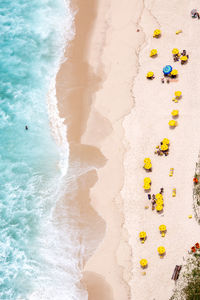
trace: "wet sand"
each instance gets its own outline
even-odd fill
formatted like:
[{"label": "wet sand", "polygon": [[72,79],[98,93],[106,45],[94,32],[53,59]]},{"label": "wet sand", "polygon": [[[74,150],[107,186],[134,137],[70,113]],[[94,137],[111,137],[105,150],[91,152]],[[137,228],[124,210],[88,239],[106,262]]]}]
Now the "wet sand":
[{"label": "wet sand", "polygon": [[[137,71],[137,50],[144,36],[137,29],[137,24],[142,8],[142,3],[126,1],[122,5],[121,1],[77,1],[75,5],[78,9],[75,21],[76,35],[66,52],[67,61],[62,65],[57,77],[57,94],[60,116],[65,119],[68,129],[67,136],[70,146],[70,172],[75,176],[77,191],[74,198],[80,209],[80,220],[79,224],[82,231],[81,240],[86,249],[83,259],[83,278],[82,282],[87,290],[89,299],[130,299],[130,294],[128,282],[131,276],[131,252],[127,242],[128,238],[127,232],[123,226],[124,222],[123,213],[123,203],[120,195],[120,191],[123,185],[123,158],[125,150],[123,143],[124,134],[122,123],[124,116],[129,113],[133,105],[132,84]],[[76,175],[82,172],[81,176]]]}]

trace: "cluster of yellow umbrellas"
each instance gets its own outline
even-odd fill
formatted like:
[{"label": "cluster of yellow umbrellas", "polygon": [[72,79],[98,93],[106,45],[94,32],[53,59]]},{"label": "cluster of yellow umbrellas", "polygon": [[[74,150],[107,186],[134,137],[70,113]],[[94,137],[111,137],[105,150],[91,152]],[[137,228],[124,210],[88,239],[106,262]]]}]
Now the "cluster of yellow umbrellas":
[{"label": "cluster of yellow umbrellas", "polygon": [[151,170],[152,166],[152,164],[150,158],[145,158],[144,161],[144,169],[149,170]]},{"label": "cluster of yellow umbrellas", "polygon": [[[159,231],[161,232],[161,236],[164,237],[166,233],[167,228],[165,227],[167,226],[163,224],[159,226]],[[160,245],[157,249],[158,253],[160,256],[160,257],[164,257],[163,256],[165,253],[166,252],[165,247],[161,246]],[[142,243],[144,243],[145,240],[147,236],[146,232],[143,231],[139,233],[139,237]],[[147,267],[148,261],[145,259],[141,259],[140,262],[141,267],[143,268]]]},{"label": "cluster of yellow umbrellas", "polygon": [[157,49],[152,49],[150,52],[150,57],[155,57],[157,54]]},{"label": "cluster of yellow umbrellas", "polygon": [[169,139],[165,138],[162,140],[162,142],[160,148],[161,151],[167,151],[169,148],[169,143],[170,145]]},{"label": "cluster of yellow umbrellas", "polygon": [[187,62],[188,58],[186,55],[181,55],[181,54],[177,48],[173,48],[172,52],[173,56],[177,56],[180,57],[181,63],[181,64],[185,64],[183,63]]},{"label": "cluster of yellow umbrellas", "polygon": [[[180,91],[175,91],[174,96],[175,94],[175,98],[172,99],[176,104],[181,97],[182,95],[182,92]],[[173,120],[170,120],[168,124],[169,124],[170,127],[176,127],[178,125],[177,121]],[[172,117],[177,117],[179,115],[179,111],[177,110],[173,110],[171,113]]]},{"label": "cluster of yellow umbrellas", "polygon": [[144,186],[143,186],[145,190],[149,190],[151,187],[151,179],[149,177],[145,177],[144,180]]},{"label": "cluster of yellow umbrellas", "polygon": [[160,29],[156,29],[155,31],[154,29],[153,37],[157,38],[161,36],[161,30]]},{"label": "cluster of yellow umbrellas", "polygon": [[161,193],[159,193],[155,195],[156,201],[156,211],[159,212],[163,210],[164,203],[163,196]]},{"label": "cluster of yellow umbrellas", "polygon": [[167,230],[166,225],[163,225],[163,224],[159,226],[159,231],[161,232],[161,236],[164,237],[165,236],[166,230],[166,228]]}]

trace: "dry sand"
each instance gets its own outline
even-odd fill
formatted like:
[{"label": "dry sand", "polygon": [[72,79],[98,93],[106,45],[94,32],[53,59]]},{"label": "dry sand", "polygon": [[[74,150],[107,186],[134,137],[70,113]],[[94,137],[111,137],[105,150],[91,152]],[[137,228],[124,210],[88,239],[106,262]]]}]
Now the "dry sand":
[{"label": "dry sand", "polygon": [[[126,117],[124,124],[126,136],[126,143],[130,144],[125,160],[126,178],[122,193],[124,200],[126,226],[130,235],[130,242],[132,249],[133,275],[130,283],[132,299],[143,300],[168,300],[171,296],[174,283],[171,278],[175,265],[182,264],[187,253],[191,246],[199,240],[199,227],[194,219],[188,219],[188,215],[193,214],[192,203],[193,176],[199,151],[200,135],[198,129],[200,125],[200,102],[198,98],[200,87],[198,83],[198,76],[200,68],[199,56],[200,46],[198,39],[200,32],[200,23],[189,16],[192,8],[198,7],[198,1],[158,1],[145,1],[145,8],[141,20],[141,24],[146,36],[145,42],[139,56],[140,64],[139,73],[135,81],[134,87],[135,105],[130,115]],[[143,189],[143,179],[147,176],[152,177],[152,193],[158,193],[161,187],[165,188],[164,197],[165,203],[164,212],[159,215],[150,208],[146,211],[144,207],[150,203]],[[161,83],[162,69],[165,64],[170,64],[180,72],[177,82]],[[165,137],[169,138],[171,143],[169,157],[159,157],[154,154],[155,147]],[[181,50],[186,49],[190,57],[188,64],[183,66],[179,62],[173,63],[171,50],[175,47]],[[174,108],[179,110],[178,127],[174,129],[169,129],[168,122],[171,118],[171,112]],[[145,157],[150,157],[153,165],[153,172],[147,175],[143,168],[143,161]],[[149,263],[146,276],[142,276],[139,262],[141,258],[146,258]],[[143,230],[147,232],[147,240],[143,245],[138,241],[138,233]],[[182,91],[183,96],[179,103],[174,103],[172,99],[176,90]],[[160,236],[158,226],[164,223],[167,227],[167,233],[164,239]],[[166,254],[164,258],[160,259],[157,252],[157,246],[165,246]],[[161,39],[153,39],[152,32],[159,27],[162,31]],[[154,72],[156,78],[152,81],[146,80],[145,75],[150,69]],[[154,59],[149,58],[149,51],[154,48],[158,49],[158,57]],[[169,168],[174,167],[174,177],[169,177]],[[172,198],[172,187],[177,189],[177,196]],[[178,29],[182,29],[182,33],[178,35],[174,34]]]},{"label": "dry sand", "polygon": [[[65,117],[68,128],[68,138],[70,145],[70,168],[76,179],[78,189],[74,199],[80,207],[80,227],[82,231],[81,241],[87,249],[84,261],[83,284],[88,290],[88,300],[125,300],[129,299],[142,300],[166,300],[170,297],[174,283],[171,278],[175,264],[183,264],[183,257],[194,243],[198,241],[199,229],[194,219],[188,219],[188,215],[192,213],[192,179],[199,150],[200,101],[197,96],[200,91],[197,77],[200,64],[198,58],[199,52],[200,21],[191,19],[189,13],[197,5],[197,1],[174,0],[173,3],[166,0],[147,1],[127,0],[123,1],[117,0],[106,1],[80,0],[75,3],[79,9],[75,21],[76,36],[65,55],[70,58],[62,66],[57,78],[57,93],[61,117]],[[164,213],[160,215],[150,209],[145,210],[144,206],[149,204],[147,197],[143,190],[143,179],[146,175],[142,165],[144,157],[152,157],[153,171],[150,175],[152,182],[152,192],[157,194],[162,186],[165,190],[164,196],[165,202]],[[179,70],[178,82],[161,84],[162,69],[165,64],[171,64]],[[190,57],[188,64],[183,67],[179,62],[173,63],[171,51],[174,47],[188,50]],[[158,157],[154,155],[155,146],[165,137],[169,138],[171,143],[169,157]],[[175,108],[179,109],[178,127],[173,130],[169,129],[168,123],[171,111]],[[142,276],[139,262],[141,258],[147,258],[149,263],[146,276]],[[147,241],[142,245],[137,238],[140,230],[145,230],[148,235]],[[183,96],[179,103],[175,104],[172,100],[175,90],[182,90]],[[165,238],[161,238],[157,227],[162,223],[167,225],[167,233]],[[160,244],[166,247],[166,255],[162,261],[158,256],[157,249]],[[158,27],[162,29],[162,38],[152,39],[153,30]],[[158,57],[154,59],[149,58],[149,51],[153,48],[158,48]],[[145,75],[150,70],[154,71],[156,78],[152,81],[146,80]],[[75,166],[85,170],[77,177]],[[174,167],[174,177],[169,177],[169,167]],[[173,186],[177,189],[176,199],[171,196]],[[179,29],[184,30],[179,36],[174,33]]]}]

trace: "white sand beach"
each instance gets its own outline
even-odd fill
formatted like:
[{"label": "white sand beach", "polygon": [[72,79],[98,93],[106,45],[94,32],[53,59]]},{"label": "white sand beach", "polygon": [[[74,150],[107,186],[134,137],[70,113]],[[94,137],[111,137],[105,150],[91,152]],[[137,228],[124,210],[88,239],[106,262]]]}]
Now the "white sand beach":
[{"label": "white sand beach", "polygon": [[[172,1],[162,0],[150,1],[124,0],[96,1],[94,7],[90,7],[91,1],[87,0],[77,16],[78,25],[75,51],[71,52],[69,62],[62,67],[57,81],[60,115],[66,118],[67,129],[72,153],[75,145],[85,145],[99,149],[105,159],[105,163],[95,166],[96,182],[85,186],[87,203],[96,213],[96,218],[105,222],[105,231],[94,252],[84,266],[83,273],[83,283],[88,292],[88,300],[125,300],[129,299],[140,300],[168,300],[172,294],[174,283],[171,278],[175,265],[183,263],[184,257],[192,245],[199,240],[199,228],[194,218],[189,219],[188,215],[193,214],[192,201],[193,178],[200,145],[200,102],[198,98],[200,87],[198,83],[200,45],[198,39],[200,35],[200,20],[190,18],[190,11],[198,6],[198,1],[176,0]],[[164,212],[160,214],[151,210],[151,206],[143,187],[143,180],[148,175],[152,181],[151,193],[157,194],[162,186],[164,189]],[[169,84],[161,82],[163,67],[169,63],[180,72],[178,78]],[[173,61],[172,48],[186,49],[189,55],[189,61],[185,65]],[[155,148],[166,136],[170,141],[169,155],[160,157],[154,154]],[[168,124],[173,109],[179,109],[178,127],[170,129]],[[147,174],[143,168],[143,159],[150,156],[153,167],[152,172]],[[144,277],[139,262],[141,258],[146,258],[149,264]],[[157,246],[163,246],[167,249],[165,257],[160,259],[157,252]],[[182,90],[182,99],[177,103],[173,103],[174,91]],[[167,225],[167,235],[161,238],[158,228],[161,224]],[[139,231],[147,231],[147,239],[143,245],[139,240]],[[159,39],[152,38],[153,32],[157,27],[163,32]],[[149,58],[149,51],[154,48],[158,49],[158,57]],[[91,153],[88,149],[80,159],[89,162]],[[146,80],[147,71],[154,71],[155,80]],[[84,183],[79,197],[83,206]],[[86,23],[85,14],[89,6],[91,11]],[[174,176],[169,178],[169,169],[174,167]],[[172,190],[175,186],[177,196],[172,198]],[[179,29],[183,31],[178,35],[174,34]],[[76,69],[71,68],[76,61]],[[88,213],[85,209],[85,220]],[[91,165],[95,160],[93,155]],[[149,209],[144,208],[149,204]]]},{"label": "white sand beach", "polygon": [[[139,56],[140,62],[140,68],[134,86],[135,105],[130,115],[125,118],[124,125],[128,149],[125,160],[125,183],[122,193],[125,205],[125,214],[126,226],[130,235],[130,243],[132,250],[133,273],[131,283],[131,299],[145,300],[150,299],[162,300],[169,299],[172,294],[174,283],[171,277],[176,264],[182,264],[188,251],[199,240],[199,226],[194,219],[188,219],[188,215],[193,214],[192,202],[193,178],[199,151],[200,137],[198,129],[200,125],[200,103],[198,97],[200,90],[198,83],[198,78],[200,63],[198,59],[200,51],[200,46],[197,40],[200,33],[200,25],[198,21],[190,17],[190,11],[198,5],[198,1],[146,1],[146,7],[142,17],[141,24],[146,36],[145,42]],[[164,210],[162,214],[152,211],[150,203],[143,189],[143,180],[147,175],[152,179],[151,193],[157,194],[162,186],[164,190]],[[161,84],[162,69],[168,63],[179,71],[178,81]],[[178,62],[173,62],[172,48],[186,49],[189,55],[188,65],[182,65]],[[170,148],[168,157],[160,157],[154,154],[155,147],[166,137],[170,140]],[[179,110],[178,126],[174,129],[169,128],[168,122],[171,118],[171,112],[174,108]],[[143,161],[145,157],[151,157],[153,168],[152,173],[147,174],[143,168]],[[141,258],[146,258],[148,262],[148,267],[146,271],[146,276],[142,276],[139,262]],[[142,230],[146,231],[148,236],[145,243],[141,244],[138,238],[138,234]],[[166,254],[164,258],[160,259],[157,252],[157,246],[165,246]],[[179,103],[173,103],[174,91],[182,91],[182,97]],[[167,227],[167,233],[165,237],[161,237],[158,227],[164,223]],[[161,29],[163,35],[158,39],[151,37],[155,28]],[[153,59],[149,57],[149,51],[154,48],[158,49],[158,57]],[[146,80],[145,75],[151,70],[155,73],[155,80]],[[169,171],[172,166],[174,170],[174,176],[169,178]],[[176,190],[176,197],[172,197],[172,190],[175,186]],[[175,32],[181,28],[183,32],[176,36]],[[149,209],[145,210],[145,205],[149,205]]]}]

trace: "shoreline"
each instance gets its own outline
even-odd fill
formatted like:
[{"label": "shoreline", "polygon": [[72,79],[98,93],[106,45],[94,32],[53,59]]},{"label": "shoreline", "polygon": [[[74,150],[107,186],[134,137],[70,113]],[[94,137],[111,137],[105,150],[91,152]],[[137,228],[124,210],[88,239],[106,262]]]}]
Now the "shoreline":
[{"label": "shoreline", "polygon": [[[142,11],[142,3],[126,1],[120,20],[120,25],[118,22],[122,7],[120,2],[110,0],[109,4],[104,1],[96,1],[88,0],[83,3],[77,1],[72,5],[78,8],[75,18],[75,37],[68,47],[65,56],[69,58],[61,67],[56,80],[56,91],[60,116],[65,119],[67,127],[67,137],[70,147],[70,168],[69,173],[73,173],[73,177],[83,169],[82,175],[75,179],[77,191],[73,200],[78,205],[80,213],[79,228],[81,232],[81,242],[84,246],[89,245],[83,260],[84,271],[82,283],[88,291],[88,299],[105,299],[109,300],[114,299],[126,300],[130,298],[130,288],[128,284],[131,277],[131,251],[128,244],[128,233],[124,227],[123,202],[120,193],[123,186],[123,158],[126,150],[123,143],[124,135],[122,123],[124,118],[131,110],[134,104],[131,85],[137,73],[137,52],[142,42],[143,33],[137,32],[138,26],[137,22]],[[137,12],[133,12],[135,8],[139,8]],[[114,57],[110,56],[113,51]],[[91,225],[94,230],[90,229]]]}]

